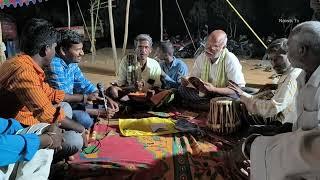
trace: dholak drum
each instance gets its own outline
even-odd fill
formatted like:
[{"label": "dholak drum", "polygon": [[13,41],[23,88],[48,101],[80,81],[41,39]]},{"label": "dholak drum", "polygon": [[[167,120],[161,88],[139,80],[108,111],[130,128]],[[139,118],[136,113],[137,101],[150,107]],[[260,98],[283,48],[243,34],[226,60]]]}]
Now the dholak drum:
[{"label": "dholak drum", "polygon": [[[251,125],[266,125],[273,124],[277,121],[278,122],[282,122],[284,119],[283,113],[281,112],[271,117],[262,117],[262,116],[258,114],[254,114],[249,112],[244,104],[241,104],[241,107],[237,109],[241,110],[240,111],[240,116],[243,121],[242,122],[250,126]],[[263,100],[270,100],[274,95],[274,91],[268,90],[264,91],[263,91],[257,94],[255,94],[255,98],[257,98]]]},{"label": "dholak drum", "polygon": [[211,99],[210,104],[210,108],[209,115],[207,123],[207,125],[212,131],[225,135],[233,133],[237,130],[238,130],[241,124],[240,118],[238,114],[236,109],[239,104],[236,103],[233,99],[226,97],[219,97]]}]

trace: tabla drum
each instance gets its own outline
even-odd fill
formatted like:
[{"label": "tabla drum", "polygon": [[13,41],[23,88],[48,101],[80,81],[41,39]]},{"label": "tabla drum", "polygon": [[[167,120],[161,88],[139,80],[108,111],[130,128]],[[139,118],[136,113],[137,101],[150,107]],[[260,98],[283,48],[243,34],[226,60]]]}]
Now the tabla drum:
[{"label": "tabla drum", "polygon": [[237,109],[239,103],[238,103],[232,99],[227,97],[217,97],[210,100],[210,109],[208,117],[207,126],[213,131],[220,134],[225,135],[230,134],[235,132],[240,128],[241,122]]}]

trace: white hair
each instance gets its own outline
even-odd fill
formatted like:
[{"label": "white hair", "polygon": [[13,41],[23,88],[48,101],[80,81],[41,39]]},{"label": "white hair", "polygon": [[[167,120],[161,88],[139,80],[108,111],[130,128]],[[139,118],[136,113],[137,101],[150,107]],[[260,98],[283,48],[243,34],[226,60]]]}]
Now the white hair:
[{"label": "white hair", "polygon": [[227,43],[228,39],[226,34],[225,37],[223,40],[223,45],[226,46],[227,46]]},{"label": "white hair", "polygon": [[300,24],[293,28],[290,34],[291,37],[295,39],[298,43],[300,45],[307,46],[312,52],[316,54],[320,54],[320,22],[316,21],[307,21]]},{"label": "white hair", "polygon": [[148,41],[150,47],[152,47],[153,44],[152,39],[150,36],[151,35],[145,34],[140,34],[137,36],[136,37],[134,41],[134,44],[137,49],[138,42],[143,41]]}]

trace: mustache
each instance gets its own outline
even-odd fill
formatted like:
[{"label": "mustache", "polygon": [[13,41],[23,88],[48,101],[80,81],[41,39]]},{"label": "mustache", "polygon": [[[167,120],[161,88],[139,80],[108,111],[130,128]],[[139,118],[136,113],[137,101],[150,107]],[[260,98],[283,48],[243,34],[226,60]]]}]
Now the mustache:
[{"label": "mustache", "polygon": [[207,50],[205,50],[206,53],[210,55],[215,55],[213,53]]},{"label": "mustache", "polygon": [[286,69],[287,67],[287,65],[285,64],[279,64],[281,65],[277,65],[272,68],[276,69]]}]

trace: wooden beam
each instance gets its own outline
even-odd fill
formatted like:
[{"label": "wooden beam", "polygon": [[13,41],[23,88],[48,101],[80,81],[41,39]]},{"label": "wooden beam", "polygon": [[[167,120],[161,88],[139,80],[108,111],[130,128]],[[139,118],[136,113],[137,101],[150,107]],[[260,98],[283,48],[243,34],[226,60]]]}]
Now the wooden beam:
[{"label": "wooden beam", "polygon": [[109,16],[110,32],[112,46],[113,56],[115,70],[115,74],[116,76],[118,71],[117,66],[117,55],[115,39],[114,32],[113,13],[112,15],[112,0],[108,0],[108,12]]},{"label": "wooden beam", "polygon": [[127,42],[128,36],[128,32],[129,16],[130,4],[130,0],[127,0],[126,8],[126,12],[125,27],[124,39],[122,52],[122,56],[123,58],[126,52]]}]

